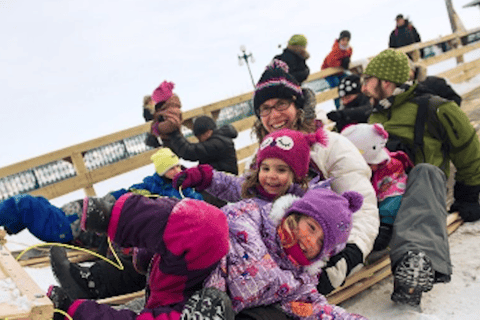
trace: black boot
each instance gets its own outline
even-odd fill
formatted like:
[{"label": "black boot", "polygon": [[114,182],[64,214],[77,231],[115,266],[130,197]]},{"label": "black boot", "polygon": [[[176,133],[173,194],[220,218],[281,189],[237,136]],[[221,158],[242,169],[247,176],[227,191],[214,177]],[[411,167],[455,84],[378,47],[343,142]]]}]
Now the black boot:
[{"label": "black boot", "polygon": [[[64,291],[61,287],[55,286],[50,286],[48,290],[47,295],[53,303],[55,309],[58,309],[67,312],[73,301],[68,295],[65,290]],[[62,320],[66,318],[63,314],[56,312],[54,314],[53,320]]]},{"label": "black boot", "polygon": [[434,281],[434,272],[431,261],[425,254],[424,252],[416,250],[418,251],[408,251],[397,265],[394,272],[394,291],[392,294],[391,299],[395,302],[416,306],[420,305],[422,293],[429,291],[432,289]]},{"label": "black boot", "polygon": [[381,223],[379,228],[379,232],[375,240],[373,248],[374,251],[380,251],[386,249],[391,240],[393,231],[393,225],[385,223]]},{"label": "black boot", "polygon": [[113,208],[113,204],[101,198],[91,197],[86,197],[84,201],[83,211],[81,221],[81,228],[86,231],[93,231],[99,233],[106,233],[108,228],[109,223],[111,214]]},{"label": "black boot", "polygon": [[[75,264],[71,264],[67,257],[65,248],[57,246],[53,246],[50,250],[50,260],[54,276],[64,291],[73,299],[90,299],[95,298],[91,293],[88,287],[88,279],[83,281],[81,276],[74,277],[75,274],[80,276],[80,268],[83,268],[83,274],[88,275],[89,268],[77,266]],[[74,265],[78,268],[73,268]]]},{"label": "black boot", "polygon": [[209,288],[205,288],[198,291],[192,295],[185,305],[181,315],[181,320],[210,319],[234,320],[234,313],[230,299],[226,293],[210,286]]}]

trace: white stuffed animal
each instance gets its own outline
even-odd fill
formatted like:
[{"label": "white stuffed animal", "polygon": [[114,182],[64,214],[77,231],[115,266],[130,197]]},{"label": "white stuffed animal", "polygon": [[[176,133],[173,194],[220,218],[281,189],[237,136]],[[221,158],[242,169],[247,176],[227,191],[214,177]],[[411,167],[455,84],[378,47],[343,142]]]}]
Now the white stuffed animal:
[{"label": "white stuffed animal", "polygon": [[348,126],[342,130],[341,134],[350,140],[358,149],[368,164],[380,164],[386,160],[390,160],[390,157],[388,153],[385,149],[388,138],[388,132],[384,129],[383,125],[377,123],[373,124],[366,124],[362,123]]}]

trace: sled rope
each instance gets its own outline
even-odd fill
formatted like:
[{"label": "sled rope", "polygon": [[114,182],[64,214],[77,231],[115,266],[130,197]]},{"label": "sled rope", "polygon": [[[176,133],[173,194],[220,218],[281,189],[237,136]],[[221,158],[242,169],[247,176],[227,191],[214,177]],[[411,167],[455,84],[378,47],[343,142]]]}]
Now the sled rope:
[{"label": "sled rope", "polygon": [[117,263],[93,251],[84,248],[78,247],[72,245],[60,243],[42,243],[30,246],[21,252],[16,258],[17,261],[28,251],[35,248],[45,246],[59,246],[71,249],[82,251],[90,254],[109,263],[120,270],[124,270],[124,267],[112,245],[111,241],[109,237],[107,237],[109,248],[113,255]]}]

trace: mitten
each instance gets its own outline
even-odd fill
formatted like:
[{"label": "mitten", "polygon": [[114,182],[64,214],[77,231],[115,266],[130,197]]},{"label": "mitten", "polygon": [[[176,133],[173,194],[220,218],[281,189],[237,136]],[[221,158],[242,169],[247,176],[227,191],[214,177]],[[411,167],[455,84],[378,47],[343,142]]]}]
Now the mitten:
[{"label": "mitten", "polygon": [[329,293],[344,283],[346,278],[355,267],[363,264],[363,254],[356,244],[350,243],[344,249],[336,255],[330,258],[326,265],[323,269],[319,277],[319,282],[317,286],[318,291],[322,294],[325,295]]},{"label": "mitten", "polygon": [[327,114],[327,118],[334,122],[337,122],[343,118],[343,112],[341,111],[332,111],[328,113]]},{"label": "mitten", "polygon": [[476,221],[480,219],[480,207],[479,200],[480,186],[469,186],[464,184],[457,181],[454,187],[454,196],[455,200],[450,208],[449,212],[453,212],[458,211],[461,218],[466,222],[472,222]]},{"label": "mitten", "polygon": [[346,57],[342,59],[341,63],[341,67],[344,69],[348,69],[349,67],[350,61],[350,57]]},{"label": "mitten", "polygon": [[179,189],[180,185],[184,189],[189,187],[193,187],[198,191],[202,191],[209,187],[211,184],[213,176],[213,169],[210,165],[205,164],[195,167],[189,168],[175,175],[173,180],[173,184],[174,188]]},{"label": "mitten", "polygon": [[81,226],[82,230],[87,231],[93,231],[102,234],[106,233],[109,225],[111,214],[113,207],[113,203],[106,200],[102,198],[90,197],[85,197],[83,205],[83,210],[81,220]]},{"label": "mitten", "polygon": [[393,227],[393,225],[385,223],[381,223],[379,228],[379,232],[376,239],[375,240],[373,250],[376,251],[380,251],[386,248],[387,248],[388,245],[392,237]]},{"label": "mitten", "polygon": [[[62,288],[58,286],[52,286],[54,285],[50,286],[46,295],[51,300],[53,304],[55,309],[58,309],[67,312],[67,311],[73,302],[73,301],[68,295],[66,291]],[[53,320],[62,320],[66,318],[62,313],[56,312],[54,315]]]}]

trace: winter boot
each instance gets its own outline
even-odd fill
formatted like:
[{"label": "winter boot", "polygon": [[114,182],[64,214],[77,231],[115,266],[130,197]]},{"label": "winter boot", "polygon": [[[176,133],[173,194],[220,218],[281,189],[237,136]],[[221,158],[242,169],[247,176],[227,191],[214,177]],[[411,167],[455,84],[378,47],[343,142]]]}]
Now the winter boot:
[{"label": "winter boot", "polygon": [[81,220],[81,228],[86,231],[93,231],[99,233],[106,233],[107,231],[113,206],[111,202],[106,201],[102,198],[90,197],[86,197],[84,200],[82,217]]},{"label": "winter boot", "polygon": [[[53,303],[55,309],[58,309],[67,312],[73,301],[68,295],[67,292],[60,287],[51,285],[47,291],[47,295]],[[67,318],[62,314],[58,312],[55,312],[54,315],[53,320],[62,320]]]},{"label": "winter boot", "polygon": [[[56,246],[53,246],[50,250],[50,260],[54,276],[64,291],[73,299],[90,299],[95,298],[88,285],[90,282],[94,283],[92,279],[88,279],[89,274],[91,278],[91,274],[88,267],[81,267],[74,264],[71,264],[67,257],[65,248]],[[82,277],[83,274],[86,277]],[[92,285],[93,290],[94,285]]]},{"label": "winter boot", "polygon": [[203,288],[192,295],[185,305],[181,316],[181,320],[194,320],[198,319],[213,320],[234,320],[234,314],[231,301],[227,294],[213,287]]},{"label": "winter boot", "polygon": [[432,289],[434,281],[434,273],[431,261],[422,251],[408,251],[396,267],[394,273],[394,290],[391,297],[392,301],[413,306],[418,306],[420,303],[422,292],[427,292]]}]

